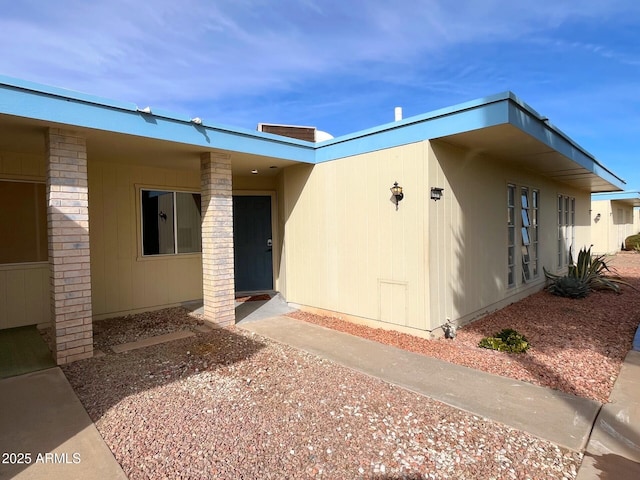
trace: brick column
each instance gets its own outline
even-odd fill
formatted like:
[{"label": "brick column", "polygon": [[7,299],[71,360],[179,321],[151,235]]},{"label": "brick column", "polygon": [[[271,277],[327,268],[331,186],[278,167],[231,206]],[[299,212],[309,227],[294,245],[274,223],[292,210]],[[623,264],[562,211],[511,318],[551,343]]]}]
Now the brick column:
[{"label": "brick column", "polygon": [[50,127],[46,137],[47,153],[47,197],[48,243],[50,271],[50,288],[54,345],[54,353],[58,365],[93,356],[91,287],[89,233],[87,159],[85,138],[74,132]]},{"label": "brick column", "polygon": [[212,321],[223,326],[235,324],[234,254],[233,243],[232,178],[230,156],[203,152],[201,156],[201,190],[202,212],[202,254],[204,315]]}]

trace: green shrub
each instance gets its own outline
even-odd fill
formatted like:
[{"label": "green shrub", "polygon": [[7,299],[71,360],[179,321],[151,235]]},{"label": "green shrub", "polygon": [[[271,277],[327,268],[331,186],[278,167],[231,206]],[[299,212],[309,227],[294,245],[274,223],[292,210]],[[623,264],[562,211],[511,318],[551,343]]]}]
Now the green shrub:
[{"label": "green shrub", "polygon": [[631,286],[613,274],[605,261],[605,255],[591,256],[591,249],[582,248],[579,253],[576,264],[573,260],[571,248],[569,254],[569,264],[567,274],[563,276],[551,274],[544,267],[543,269],[545,276],[549,282],[548,289],[552,294],[572,298],[582,298],[586,296],[590,290],[611,290],[620,294],[620,284]]},{"label": "green shrub", "polygon": [[551,293],[562,297],[573,298],[583,298],[587,296],[589,292],[589,286],[584,282],[574,277],[564,276],[559,278],[549,285],[548,290]]},{"label": "green shrub", "polygon": [[486,337],[481,340],[478,345],[480,347],[504,352],[515,353],[524,353],[531,346],[525,336],[512,329],[508,328],[497,333],[492,337]]},{"label": "green shrub", "polygon": [[640,232],[639,234],[633,235],[626,238],[624,244],[625,250],[634,251],[639,251],[640,249]]}]

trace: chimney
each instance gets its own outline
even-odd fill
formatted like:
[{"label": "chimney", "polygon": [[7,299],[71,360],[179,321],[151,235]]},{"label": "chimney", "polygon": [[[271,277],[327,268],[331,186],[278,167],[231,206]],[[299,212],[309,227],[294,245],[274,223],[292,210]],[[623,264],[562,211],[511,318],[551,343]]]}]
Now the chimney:
[{"label": "chimney", "polygon": [[394,111],[395,115],[395,120],[396,122],[402,120],[402,107],[395,107]]}]

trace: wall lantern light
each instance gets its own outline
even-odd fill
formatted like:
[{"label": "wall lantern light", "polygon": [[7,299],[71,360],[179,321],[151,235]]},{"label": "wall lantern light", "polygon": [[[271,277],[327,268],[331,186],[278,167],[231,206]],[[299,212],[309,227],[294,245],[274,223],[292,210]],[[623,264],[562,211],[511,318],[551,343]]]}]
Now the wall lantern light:
[{"label": "wall lantern light", "polygon": [[397,180],[394,184],[390,189],[395,200],[396,210],[398,209],[398,203],[404,198],[403,189],[400,185],[399,187]]},{"label": "wall lantern light", "polygon": [[435,201],[442,199],[444,188],[432,187],[431,190],[431,194],[430,198]]},{"label": "wall lantern light", "polygon": [[600,220],[601,216],[601,214],[599,213],[595,216],[594,220],[596,223]]}]

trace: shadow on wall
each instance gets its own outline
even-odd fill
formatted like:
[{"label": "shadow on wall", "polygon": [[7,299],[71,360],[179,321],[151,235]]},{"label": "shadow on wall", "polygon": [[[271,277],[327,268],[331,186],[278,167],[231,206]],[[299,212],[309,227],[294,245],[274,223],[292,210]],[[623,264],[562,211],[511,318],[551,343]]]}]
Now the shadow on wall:
[{"label": "shadow on wall", "polygon": [[437,163],[441,170],[442,179],[430,179],[431,183],[446,187],[442,201],[430,203],[430,247],[429,256],[438,267],[437,272],[431,266],[431,286],[444,284],[438,299],[439,309],[436,318],[443,321],[447,317],[452,317],[452,320],[483,308],[499,300],[499,293],[504,287],[504,259],[496,256],[503,248],[505,234],[503,208],[497,216],[493,204],[504,206],[505,198],[504,187],[497,191],[494,184],[503,182],[494,178],[491,170],[486,168],[488,162],[479,152],[461,149],[441,142],[432,142],[432,149]]},{"label": "shadow on wall", "polygon": [[278,227],[279,231],[277,247],[279,263],[276,269],[276,275],[279,282],[280,292],[286,295],[286,257],[285,253],[286,245],[285,235],[289,219],[292,214],[313,170],[314,166],[305,164],[300,164],[284,168],[278,175]]}]

